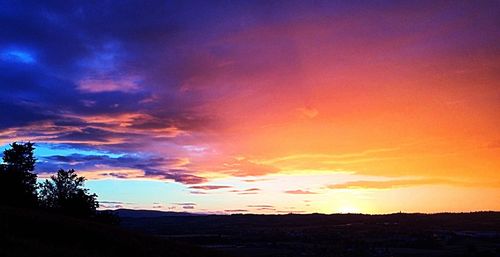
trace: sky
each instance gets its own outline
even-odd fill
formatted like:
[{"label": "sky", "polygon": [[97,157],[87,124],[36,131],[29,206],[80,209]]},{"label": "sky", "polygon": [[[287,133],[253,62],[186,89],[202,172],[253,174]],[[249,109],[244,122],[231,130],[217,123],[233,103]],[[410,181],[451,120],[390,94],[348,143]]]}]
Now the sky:
[{"label": "sky", "polygon": [[97,195],[103,209],[128,208],[225,214],[240,213],[372,213],[500,210],[500,14],[500,1],[479,1],[49,1],[0,1],[0,150],[17,140],[36,142],[37,173],[41,181],[60,169],[74,169],[87,179],[86,186]]}]

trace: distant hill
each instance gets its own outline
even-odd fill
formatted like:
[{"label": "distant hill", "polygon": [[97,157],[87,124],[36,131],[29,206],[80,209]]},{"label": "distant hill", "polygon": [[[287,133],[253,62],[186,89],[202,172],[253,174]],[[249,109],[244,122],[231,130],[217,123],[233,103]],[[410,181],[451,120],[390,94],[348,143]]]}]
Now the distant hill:
[{"label": "distant hill", "polygon": [[26,257],[30,256],[43,257],[116,257],[132,256],[143,257],[151,256],[176,257],[210,257],[227,256],[214,251],[187,244],[178,243],[152,236],[148,236],[111,226],[37,210],[22,209],[0,206],[0,257]]},{"label": "distant hill", "polygon": [[125,209],[117,209],[112,211],[117,215],[122,218],[151,218],[166,217],[191,216],[199,216],[199,214],[184,212],[173,212],[153,210],[145,210]]}]

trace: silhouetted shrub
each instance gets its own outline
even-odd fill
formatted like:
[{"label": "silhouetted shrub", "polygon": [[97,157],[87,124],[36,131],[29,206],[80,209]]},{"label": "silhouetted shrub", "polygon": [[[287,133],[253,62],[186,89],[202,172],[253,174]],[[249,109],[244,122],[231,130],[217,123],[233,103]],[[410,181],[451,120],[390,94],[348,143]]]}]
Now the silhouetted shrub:
[{"label": "silhouetted shrub", "polygon": [[15,142],[10,145],[11,149],[6,149],[3,153],[3,164],[0,164],[0,204],[10,205],[14,206],[33,207],[37,205],[37,185],[36,181],[37,175],[32,173],[35,167],[36,158],[33,157],[34,144],[30,142],[24,143],[19,143]]},{"label": "silhouetted shrub", "polygon": [[40,184],[40,203],[42,207],[54,210],[74,216],[83,217],[90,217],[95,215],[96,209],[99,205],[96,199],[97,195],[88,193],[88,189],[83,188],[84,184],[85,178],[77,175],[73,169],[67,171],[60,169],[55,176],[51,176],[51,179]]}]

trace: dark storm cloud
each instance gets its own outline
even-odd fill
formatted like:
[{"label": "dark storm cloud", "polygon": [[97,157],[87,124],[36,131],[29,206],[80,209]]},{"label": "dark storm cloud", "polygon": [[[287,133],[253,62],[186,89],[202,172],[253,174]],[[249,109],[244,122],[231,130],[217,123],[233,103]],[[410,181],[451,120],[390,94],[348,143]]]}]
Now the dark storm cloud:
[{"label": "dark storm cloud", "polygon": [[[0,114],[3,120],[0,129],[23,126],[32,122],[45,121],[56,121],[53,126],[82,126],[78,123],[70,124],[64,114],[70,113],[77,116],[140,112],[150,115],[149,121],[131,124],[131,128],[145,130],[174,126],[188,130],[204,126],[210,120],[190,111],[192,101],[199,101],[186,94],[181,100],[177,95],[177,91],[185,77],[191,76],[190,68],[182,65],[190,59],[188,49],[173,47],[184,42],[194,46],[198,42],[190,34],[200,21],[203,9],[191,8],[182,2],[148,1],[131,1],[123,2],[103,1],[87,2],[57,1],[45,3],[35,1],[11,2],[3,3],[0,13],[0,67],[2,71],[0,78],[0,89],[4,92],[0,97]],[[93,134],[100,140],[99,133],[85,131],[79,134],[69,134],[60,137],[67,139],[90,138]],[[127,85],[134,88],[130,91],[124,90]],[[82,83],[90,81],[96,84],[86,83],[82,88]]]},{"label": "dark storm cloud", "polygon": [[[291,72],[295,69],[289,65],[294,62],[293,43],[286,41],[261,42],[250,37],[248,44],[232,45],[222,44],[206,45],[214,41],[221,42],[242,29],[258,27],[259,24],[284,25],[299,14],[305,17],[341,13],[347,15],[356,9],[379,10],[393,6],[391,10],[422,10],[431,5],[437,5],[432,1],[407,2],[396,5],[382,1],[362,4],[332,3],[328,1],[309,4],[302,2],[242,3],[199,1],[154,1],[8,1],[3,3],[0,12],[0,56],[19,56],[29,61],[17,62],[11,58],[0,58],[1,71],[0,89],[9,94],[0,96],[0,102],[10,102],[14,99],[26,98],[35,101],[45,109],[55,114],[65,111],[81,114],[123,113],[139,110],[159,119],[149,123],[135,124],[137,128],[156,127],[181,117],[177,122],[179,126],[196,127],[206,123],[206,117],[192,116],[193,109],[203,101],[194,89],[214,81],[214,76],[220,71],[230,74],[240,73],[253,74],[268,70],[274,65],[283,63]],[[237,68],[224,66],[225,57],[229,56],[245,58],[243,49],[253,49],[275,53],[256,55],[234,64]],[[80,81],[91,80],[114,82],[115,86],[107,86],[108,90],[81,90]],[[35,121],[52,118],[34,113],[21,113],[15,120]],[[214,90],[210,97],[224,97],[227,92]],[[136,89],[129,91],[123,89],[130,83]],[[386,29],[372,33],[396,33]],[[180,98],[179,88],[187,88]],[[194,85],[190,81],[204,81]],[[14,126],[19,123],[14,122],[5,126]],[[444,1],[439,6],[450,5]],[[3,109],[13,110],[13,105]],[[159,109],[169,110],[160,114]],[[187,116],[196,118],[186,121]],[[496,36],[487,34],[482,37]]]},{"label": "dark storm cloud", "polygon": [[8,128],[13,127],[23,126],[36,121],[46,120],[54,117],[53,115],[37,110],[33,107],[28,106],[21,103],[12,103],[1,101],[5,99],[0,99],[0,117],[2,118],[2,122],[0,124],[0,130]]},{"label": "dark storm cloud", "polygon": [[[114,114],[136,112],[146,113],[152,116],[151,121],[132,125],[133,128],[142,129],[156,128],[173,124],[177,127],[188,130],[207,126],[214,118],[196,113],[195,109],[203,103],[202,97],[193,88],[200,87],[190,82],[206,84],[214,80],[211,76],[219,71],[235,73],[235,69],[226,70],[225,58],[238,50],[221,44],[207,46],[207,42],[223,40],[239,30],[238,23],[250,27],[263,22],[285,19],[286,15],[268,16],[277,8],[286,8],[282,3],[259,5],[248,3],[211,3],[204,1],[55,1],[44,2],[34,1],[8,1],[3,4],[0,13],[0,56],[9,56],[0,60],[2,75],[0,79],[0,89],[8,93],[0,96],[0,102],[12,103],[14,99],[24,99],[36,102],[39,108],[51,112],[50,116],[35,110],[20,109],[18,117],[9,117],[14,122],[2,124],[2,128],[22,125],[30,121],[53,120],[58,116],[64,120],[63,113],[82,115]],[[256,69],[265,71],[271,63],[266,58],[243,64],[246,73]],[[224,97],[227,92],[213,92],[209,97]],[[16,110],[16,106],[10,105],[1,109],[12,111]]]}]

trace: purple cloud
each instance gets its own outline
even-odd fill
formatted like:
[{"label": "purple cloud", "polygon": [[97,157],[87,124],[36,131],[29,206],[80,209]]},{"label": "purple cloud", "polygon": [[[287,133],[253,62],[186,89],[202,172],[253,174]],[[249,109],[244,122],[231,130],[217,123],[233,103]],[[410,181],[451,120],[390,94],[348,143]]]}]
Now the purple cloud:
[{"label": "purple cloud", "polygon": [[192,189],[209,190],[216,190],[220,189],[231,188],[231,186],[217,185],[201,185],[199,186],[193,186],[189,187]]}]

